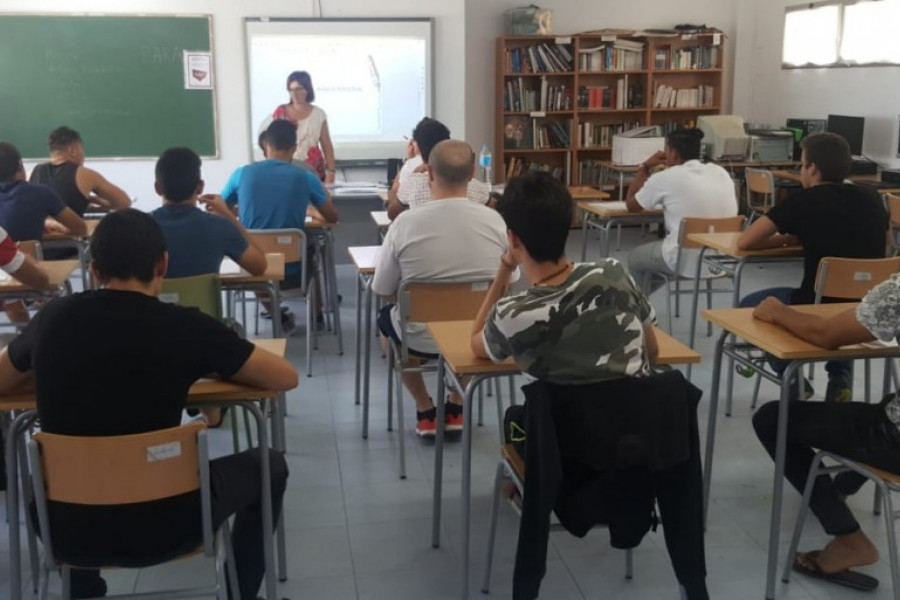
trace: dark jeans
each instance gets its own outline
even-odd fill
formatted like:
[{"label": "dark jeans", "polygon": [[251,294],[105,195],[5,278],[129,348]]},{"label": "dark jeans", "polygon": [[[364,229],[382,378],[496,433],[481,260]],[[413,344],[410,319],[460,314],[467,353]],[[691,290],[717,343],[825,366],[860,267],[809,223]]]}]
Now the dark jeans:
[{"label": "dark jeans", "polygon": [[[212,507],[212,522],[215,531],[228,517],[235,516],[232,532],[232,541],[237,579],[240,589],[240,598],[256,598],[265,573],[262,529],[261,496],[261,463],[258,448],[215,459],[210,462],[210,480]],[[273,518],[276,524],[279,518],[288,475],[287,463],[281,453],[269,449],[272,484]],[[91,585],[99,576],[99,571],[80,569],[77,578],[73,577],[73,595],[78,595],[78,585]],[[229,597],[236,598],[231,592]]]},{"label": "dark jeans", "polygon": [[[895,425],[889,421],[885,413],[884,401],[880,404],[797,402],[789,403],[785,476],[795,489],[802,493],[814,454],[814,448],[831,451],[844,457],[894,473],[900,473],[900,433]],[[829,535],[844,535],[858,531],[859,525],[840,496],[831,475],[820,475],[815,481],[810,502],[810,508]],[[775,456],[779,401],[772,401],[763,406],[753,415],[753,425],[757,436],[773,460]]]},{"label": "dark jeans", "polygon": [[[774,297],[786,304],[791,304],[791,298],[794,288],[780,287],[761,290],[745,296],[740,302],[740,308],[757,307],[766,297]],[[852,387],[852,361],[829,361],[824,365],[830,379],[837,379],[847,384],[848,387]],[[790,362],[769,357],[768,363],[776,374],[781,375]],[[796,393],[796,386],[794,386],[794,393]]]}]

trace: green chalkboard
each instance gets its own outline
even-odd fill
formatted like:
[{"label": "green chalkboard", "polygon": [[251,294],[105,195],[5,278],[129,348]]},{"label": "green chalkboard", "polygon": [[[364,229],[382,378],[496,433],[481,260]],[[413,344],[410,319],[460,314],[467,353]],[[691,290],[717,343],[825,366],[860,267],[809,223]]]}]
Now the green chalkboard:
[{"label": "green chalkboard", "polygon": [[46,135],[57,126],[66,125],[80,131],[89,157],[155,157],[170,146],[189,146],[203,156],[217,156],[215,97],[212,89],[185,89],[183,51],[211,51],[211,17],[126,16],[0,15],[0,139],[14,143],[27,159],[47,156]]}]

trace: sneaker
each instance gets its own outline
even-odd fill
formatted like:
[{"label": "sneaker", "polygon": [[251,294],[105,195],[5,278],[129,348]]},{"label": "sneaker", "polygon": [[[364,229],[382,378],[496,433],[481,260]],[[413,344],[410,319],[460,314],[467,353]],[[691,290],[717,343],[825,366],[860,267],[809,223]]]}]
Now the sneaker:
[{"label": "sneaker", "polygon": [[416,434],[421,437],[435,438],[437,426],[436,424],[436,415],[437,417],[436,407],[433,407],[425,411],[417,411],[416,415],[417,417]]},{"label": "sneaker", "polygon": [[459,432],[463,430],[463,406],[449,402],[445,402],[445,432]]},{"label": "sneaker", "polygon": [[[804,377],[804,385],[803,400],[809,400],[814,395],[815,391],[810,382]],[[794,380],[790,387],[789,397],[792,401],[797,399],[797,389],[796,380]]]},{"label": "sneaker", "polygon": [[293,313],[287,311],[282,313],[281,317],[282,327],[282,335],[286,337],[288,336],[295,330],[296,326]]},{"label": "sneaker", "polygon": [[852,391],[851,387],[847,385],[846,381],[842,377],[836,378],[829,378],[826,389],[825,398],[825,402],[848,402],[852,401]]}]

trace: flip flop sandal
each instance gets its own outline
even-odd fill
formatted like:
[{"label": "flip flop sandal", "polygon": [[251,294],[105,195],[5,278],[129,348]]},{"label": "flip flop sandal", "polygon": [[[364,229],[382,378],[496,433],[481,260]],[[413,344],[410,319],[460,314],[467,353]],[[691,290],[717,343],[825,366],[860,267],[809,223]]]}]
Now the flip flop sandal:
[{"label": "flip flop sandal", "polygon": [[822,551],[816,550],[805,553],[798,553],[792,566],[793,570],[804,575],[862,591],[873,591],[878,587],[879,581],[872,577],[856,571],[846,570],[834,573],[824,573],[818,565],[817,559]]}]

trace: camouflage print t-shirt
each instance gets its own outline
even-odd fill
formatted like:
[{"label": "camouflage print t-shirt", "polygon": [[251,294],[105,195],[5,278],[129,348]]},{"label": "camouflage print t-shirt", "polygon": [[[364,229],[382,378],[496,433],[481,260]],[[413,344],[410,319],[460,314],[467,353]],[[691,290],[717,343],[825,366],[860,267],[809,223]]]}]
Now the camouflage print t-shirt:
[{"label": "camouflage print t-shirt", "polygon": [[489,315],[484,328],[485,347],[493,360],[499,362],[511,356],[524,374],[541,380],[561,384],[581,384],[649,374],[649,367],[644,344],[643,325],[655,322],[655,313],[647,298],[637,287],[625,266],[612,258],[596,263],[576,264],[571,275],[563,284],[556,286],[535,286],[522,293],[499,300]]},{"label": "camouflage print t-shirt", "polygon": [[[895,274],[871,290],[863,299],[858,306],[856,313],[857,321],[874,336],[883,341],[891,341],[896,339],[900,333],[900,275]],[[896,396],[885,405],[886,415],[900,430],[900,399]]]}]

